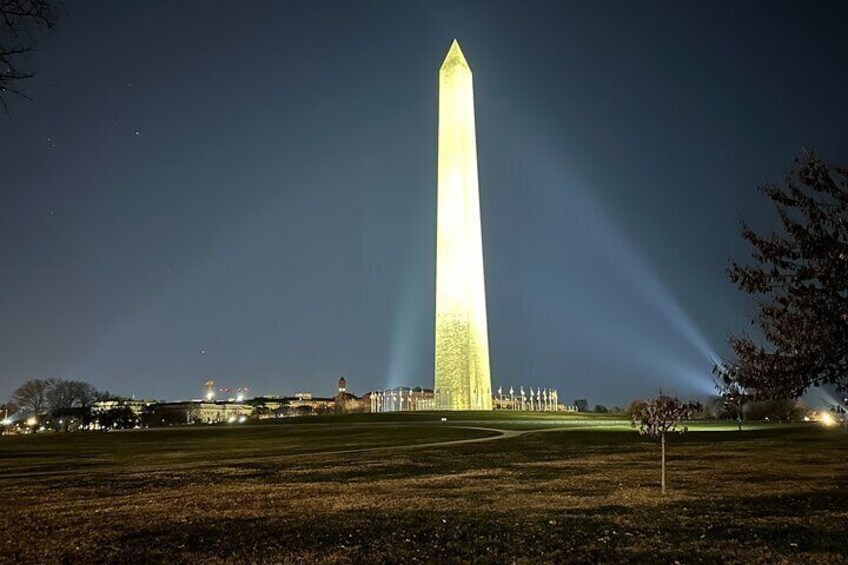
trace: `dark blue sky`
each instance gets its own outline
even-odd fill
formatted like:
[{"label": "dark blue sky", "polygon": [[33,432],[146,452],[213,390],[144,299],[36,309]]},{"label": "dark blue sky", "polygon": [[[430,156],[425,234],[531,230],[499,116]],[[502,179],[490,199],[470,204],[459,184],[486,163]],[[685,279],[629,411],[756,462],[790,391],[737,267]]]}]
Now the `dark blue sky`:
[{"label": "dark blue sky", "polygon": [[341,374],[354,392],[400,384],[433,386],[437,70],[450,43],[457,36],[475,74],[478,140],[493,384],[555,386],[563,397],[617,405],[663,388],[698,394],[711,391],[709,355],[727,353],[726,336],[746,327],[754,306],[726,280],[727,259],[747,252],[736,229],[742,216],[761,228],[774,224],[770,208],[755,188],[767,179],[781,180],[804,145],[844,164],[848,153],[848,12],[844,3],[352,2],[326,3],[138,2],[68,2],[56,31],[42,36],[33,63],[39,74],[27,87],[34,102],[13,101],[11,118],[0,118],[0,397],[32,377],[80,378],[117,393],[153,398],[198,397],[206,379],[259,393],[330,392]]}]

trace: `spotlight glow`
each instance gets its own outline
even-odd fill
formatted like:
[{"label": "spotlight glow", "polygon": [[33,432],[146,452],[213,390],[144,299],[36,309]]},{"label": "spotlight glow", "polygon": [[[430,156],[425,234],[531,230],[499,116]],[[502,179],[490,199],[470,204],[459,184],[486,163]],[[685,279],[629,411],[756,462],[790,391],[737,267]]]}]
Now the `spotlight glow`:
[{"label": "spotlight glow", "polygon": [[832,413],[823,410],[820,414],[820,421],[823,426],[830,427],[835,426],[837,422],[835,418]]}]

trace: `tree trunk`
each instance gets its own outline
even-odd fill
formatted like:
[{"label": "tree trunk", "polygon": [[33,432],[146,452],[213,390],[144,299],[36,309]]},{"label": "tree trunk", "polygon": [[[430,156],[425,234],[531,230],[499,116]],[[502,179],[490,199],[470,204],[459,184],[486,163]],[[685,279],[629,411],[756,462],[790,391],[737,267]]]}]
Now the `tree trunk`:
[{"label": "tree trunk", "polygon": [[666,458],[665,451],[666,453],[665,444],[665,434],[661,434],[662,456],[661,486],[661,490],[662,494],[666,494]]}]

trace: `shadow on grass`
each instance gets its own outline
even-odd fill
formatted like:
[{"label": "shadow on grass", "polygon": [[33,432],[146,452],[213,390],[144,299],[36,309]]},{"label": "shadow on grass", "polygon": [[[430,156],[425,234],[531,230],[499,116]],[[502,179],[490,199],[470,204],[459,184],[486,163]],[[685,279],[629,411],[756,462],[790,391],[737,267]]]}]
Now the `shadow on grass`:
[{"label": "shadow on grass", "polygon": [[[488,512],[484,506],[476,513],[443,511],[436,507],[429,511],[386,512],[378,508],[356,511],[324,512],[319,515],[275,515],[267,518],[221,519],[211,518],[178,526],[160,525],[125,533],[112,545],[107,560],[129,554],[141,561],[193,561],[226,560],[272,562],[434,562],[447,563],[546,562],[641,563],[705,561],[785,562],[806,561],[828,555],[832,562],[848,555],[848,541],[838,520],[827,519],[823,513],[844,512],[848,498],[842,483],[834,489],[803,494],[676,501],[670,499],[666,504],[637,506],[603,505],[566,511],[540,513],[532,511]],[[819,520],[810,519],[818,511]]]}]

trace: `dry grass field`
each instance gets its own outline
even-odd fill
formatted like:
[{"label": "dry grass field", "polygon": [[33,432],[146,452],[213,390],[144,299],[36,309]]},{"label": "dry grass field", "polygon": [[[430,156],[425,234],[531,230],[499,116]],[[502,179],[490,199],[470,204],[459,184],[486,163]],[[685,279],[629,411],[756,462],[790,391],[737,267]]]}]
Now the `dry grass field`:
[{"label": "dry grass field", "polygon": [[[406,417],[347,417],[300,420],[279,425],[193,428],[110,433],[0,437],[0,561],[12,563],[166,562],[171,563],[468,563],[600,562],[605,563],[848,563],[848,435],[844,431],[774,425],[740,433],[717,426],[696,426],[689,434],[669,440],[669,495],[659,495],[659,447],[612,419],[497,419],[484,414],[441,422],[436,414]],[[479,428],[508,430],[505,435]]]}]

